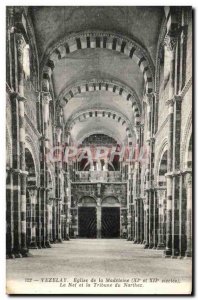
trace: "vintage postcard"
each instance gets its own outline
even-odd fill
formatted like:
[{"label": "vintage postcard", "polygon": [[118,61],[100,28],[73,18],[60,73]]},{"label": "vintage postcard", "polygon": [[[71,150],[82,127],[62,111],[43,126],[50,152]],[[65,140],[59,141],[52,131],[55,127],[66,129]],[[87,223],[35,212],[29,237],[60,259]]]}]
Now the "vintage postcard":
[{"label": "vintage postcard", "polygon": [[192,260],[193,256],[192,217],[193,206],[192,191],[192,52],[193,36],[192,7],[165,6],[6,6],[6,293],[11,294],[134,295],[171,295],[192,294]]}]

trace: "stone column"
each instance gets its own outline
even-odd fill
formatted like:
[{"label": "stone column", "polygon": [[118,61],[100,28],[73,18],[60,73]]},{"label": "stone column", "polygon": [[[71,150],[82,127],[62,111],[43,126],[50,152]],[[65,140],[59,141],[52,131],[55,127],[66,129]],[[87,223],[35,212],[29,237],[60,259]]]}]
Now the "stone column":
[{"label": "stone column", "polygon": [[[63,196],[61,195],[62,189],[61,172],[62,166],[62,162],[60,150],[58,148],[57,152],[58,160],[56,164],[57,182],[57,195],[56,195],[59,200],[57,204],[57,234],[58,242],[62,242],[61,225],[61,218],[62,202],[62,198]],[[60,126],[57,126],[56,129],[57,143],[57,147],[60,147],[61,143],[61,138],[62,130]]]},{"label": "stone column", "polygon": [[37,195],[37,187],[28,187],[28,191],[30,199],[30,208],[31,212],[30,227],[30,242],[28,246],[33,249],[37,249],[36,232],[36,213]]},{"label": "stone column", "polygon": [[57,207],[57,202],[56,198],[53,198],[52,214],[52,239],[53,243],[56,243],[57,241],[57,228],[56,230],[57,222],[56,220],[57,216],[57,211],[56,213]]},{"label": "stone column", "polygon": [[167,209],[166,228],[166,243],[165,256],[170,256],[172,253],[172,203],[173,183],[172,177],[173,157],[173,102],[172,100],[168,102],[169,107],[169,111],[168,132],[168,144],[167,165],[167,172],[166,176],[167,186]]},{"label": "stone column", "polygon": [[[146,190],[145,208],[145,245],[144,247],[145,249],[149,247],[149,232],[150,234],[149,227],[149,205],[150,199],[149,201],[150,195],[148,187]],[[148,174],[147,172],[147,179],[149,175]],[[147,181],[148,183],[148,178]]]},{"label": "stone column", "polygon": [[134,199],[134,209],[135,223],[135,230],[134,243],[135,245],[138,241],[138,210],[137,199]]},{"label": "stone column", "polygon": [[143,244],[146,244],[146,198],[143,198],[143,206],[144,220],[144,225],[143,223],[144,230],[143,228],[144,232],[144,237]]},{"label": "stone column", "polygon": [[19,125],[19,136],[20,154],[20,158],[21,180],[21,252],[23,256],[27,256],[28,251],[26,241],[26,179],[27,173],[25,170],[26,166],[25,165],[25,132],[24,105],[25,98],[24,97],[24,84],[23,61],[23,54],[24,48],[26,44],[23,35],[20,33],[16,33],[16,38],[17,58],[18,80],[18,90],[19,94],[18,99],[18,103]]},{"label": "stone column", "polygon": [[36,224],[37,222],[36,231],[37,242],[37,246],[40,250],[42,247],[42,229],[41,212],[41,195],[40,186],[37,191],[37,195],[36,210]]},{"label": "stone column", "polygon": [[52,217],[53,219],[52,212],[52,206],[53,200],[52,198],[48,198],[47,203],[47,234],[49,242],[49,243],[53,242],[52,235]]},{"label": "stone column", "polygon": [[158,244],[158,225],[159,227],[158,218],[158,213],[159,207],[157,199],[157,192],[158,191],[154,190],[154,224],[153,233],[154,237],[153,239],[154,245],[153,249],[156,249]]},{"label": "stone column", "polygon": [[165,256],[170,256],[172,253],[172,221],[173,223],[172,216],[172,211],[173,203],[172,205],[173,187],[173,182],[172,173],[171,173],[173,169],[173,122],[174,118],[173,113],[174,112],[173,105],[173,100],[175,89],[175,56],[176,36],[175,34],[168,32],[165,37],[164,43],[167,51],[168,51],[169,55],[170,63],[170,72],[169,95],[169,101],[166,102],[169,107],[168,132],[168,149],[167,168],[167,172],[166,176],[167,180],[167,212],[166,243]]},{"label": "stone column", "polygon": [[178,256],[179,254],[179,237],[180,231],[179,233],[180,228],[179,221],[179,214],[180,192],[180,154],[181,132],[181,97],[177,96],[174,96],[173,100],[174,104],[174,124],[173,129],[174,133],[173,134],[173,170],[174,174],[173,179],[173,211],[172,218],[173,216],[172,224],[173,222],[172,231],[172,255],[174,256]]},{"label": "stone column", "polygon": [[62,242],[61,227],[61,213],[62,205],[61,198],[58,199],[57,207],[57,211],[58,213],[57,217],[58,223],[57,221],[58,236],[58,242],[60,243]]},{"label": "stone column", "polygon": [[140,224],[140,243],[143,243],[144,239],[144,211],[143,204],[143,200],[141,197],[139,200],[140,204],[139,202],[140,212],[140,216],[139,214],[140,222],[139,220]]},{"label": "stone column", "polygon": [[152,94],[147,94],[145,98],[147,105],[148,126],[147,137],[147,150],[148,148],[147,154],[148,156],[147,161],[147,165],[146,174],[147,172],[146,181],[146,212],[145,219],[146,225],[145,223],[146,231],[146,238],[145,236],[146,241],[145,248],[153,248],[154,244],[153,237],[153,227],[154,223],[153,221],[154,217],[153,212],[154,214],[154,203],[153,182],[153,170],[154,164],[153,166],[154,152],[154,139],[152,138],[153,132],[154,127],[153,129],[154,121],[153,123],[154,103],[154,95]]},{"label": "stone column", "polygon": [[48,235],[47,222],[47,211],[48,191],[48,182],[49,184],[48,175],[49,177],[48,170],[48,160],[47,156],[49,149],[49,144],[48,146],[49,141],[48,136],[48,132],[49,112],[49,102],[51,101],[51,97],[49,92],[42,92],[43,115],[43,140],[42,149],[43,155],[42,168],[42,173],[41,183],[42,187],[41,192],[41,204],[42,224],[42,247],[46,248],[44,247],[51,248]]},{"label": "stone column", "polygon": [[131,234],[132,236],[131,229],[131,220],[132,222],[131,213],[131,208],[132,210],[131,205],[132,207],[131,201],[131,197],[132,199],[131,194],[132,190],[131,185],[132,185],[132,181],[131,166],[129,166],[129,175],[127,183],[127,211],[128,209],[127,216],[127,230],[128,236],[127,240],[131,241]]},{"label": "stone column", "polygon": [[180,175],[180,179],[179,204],[179,253],[180,257],[183,257],[185,255],[186,247],[186,208],[187,204],[185,184],[185,176],[186,174],[184,170],[184,174],[182,171]]},{"label": "stone column", "polygon": [[13,217],[13,178],[12,174],[11,169],[6,169],[6,257],[9,258],[14,258],[13,250],[14,248],[14,229],[13,224],[14,226]]},{"label": "stone column", "polygon": [[187,173],[185,178],[186,182],[186,186],[187,202],[187,206],[186,227],[187,246],[187,247],[185,255],[187,257],[192,257],[192,175],[191,173]]},{"label": "stone column", "polygon": [[158,188],[160,189],[157,190],[158,206],[159,207],[158,214],[158,242],[157,249],[160,250],[165,248],[164,239],[164,206],[165,193],[165,189]]},{"label": "stone column", "polygon": [[[140,227],[139,220],[139,197],[140,193],[139,178],[139,163],[137,160],[135,163],[134,180],[135,185],[134,188],[134,198],[135,222],[135,232],[134,243],[139,243],[139,225]],[[138,138],[139,140],[139,137]]]},{"label": "stone column", "polygon": [[99,197],[97,200],[96,214],[97,218],[97,238],[101,238],[101,201]]},{"label": "stone column", "polygon": [[132,200],[131,209],[131,240],[134,241],[135,241],[135,207],[134,200]]},{"label": "stone column", "polygon": [[70,231],[71,217],[70,219],[71,213],[71,184],[69,175],[69,171],[67,174],[67,227],[68,239],[70,235]]},{"label": "stone column", "polygon": [[150,189],[149,192],[149,247],[151,250],[154,246],[154,194],[153,190]]}]

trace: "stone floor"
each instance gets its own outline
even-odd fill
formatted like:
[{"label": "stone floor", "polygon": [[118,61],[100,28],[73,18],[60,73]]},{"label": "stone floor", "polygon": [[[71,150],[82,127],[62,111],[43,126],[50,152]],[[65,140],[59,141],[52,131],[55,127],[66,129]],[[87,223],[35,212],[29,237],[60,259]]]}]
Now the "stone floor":
[{"label": "stone floor", "polygon": [[125,240],[114,239],[110,240],[82,239],[78,239],[53,245],[51,249],[31,250],[32,257],[7,260],[7,293],[15,294],[19,293],[26,294],[43,293],[76,294],[80,293],[103,294],[140,294],[183,293],[185,294],[191,292],[191,259],[171,259],[162,257],[162,251],[154,250],[144,250],[142,245],[135,245]]}]

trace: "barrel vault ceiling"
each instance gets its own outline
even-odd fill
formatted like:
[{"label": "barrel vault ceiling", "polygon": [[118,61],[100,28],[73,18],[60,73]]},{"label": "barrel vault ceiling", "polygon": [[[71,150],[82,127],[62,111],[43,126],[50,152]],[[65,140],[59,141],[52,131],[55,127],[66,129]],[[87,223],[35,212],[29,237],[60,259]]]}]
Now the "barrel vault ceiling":
[{"label": "barrel vault ceiling", "polygon": [[[164,15],[163,7],[52,7],[44,7],[30,7],[29,10],[34,26],[39,58],[41,65],[49,49],[71,34],[76,34],[88,31],[91,32],[109,32],[122,35],[134,41],[140,45],[148,55],[150,62],[154,65],[156,54],[158,36]],[[137,98],[140,112],[142,108],[142,101],[144,89],[144,76],[137,62],[133,59],[123,53],[111,49],[92,47],[84,49],[79,49],[70,53],[58,60],[52,74],[52,78],[54,93],[57,101],[64,95],[64,91],[71,87],[77,83],[102,82],[115,82],[124,87],[133,90]],[[130,101],[126,101],[120,93],[113,92],[109,89],[93,88],[95,89],[77,93],[64,107],[64,118],[66,126],[79,114],[84,111],[94,111],[98,110],[111,111],[121,117],[126,119],[133,135],[135,122],[134,119],[134,112]],[[75,123],[71,130],[71,134],[74,141],[79,142],[86,136],[93,133],[103,133],[111,136],[120,142],[126,141],[127,137],[125,128],[121,122],[117,122],[112,118],[100,118],[95,117],[81,119]]]}]

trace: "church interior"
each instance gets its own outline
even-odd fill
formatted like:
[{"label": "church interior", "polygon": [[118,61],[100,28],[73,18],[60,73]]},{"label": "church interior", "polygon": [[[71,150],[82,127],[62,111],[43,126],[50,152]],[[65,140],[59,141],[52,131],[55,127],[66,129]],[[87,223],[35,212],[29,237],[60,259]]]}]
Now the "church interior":
[{"label": "church interior", "polygon": [[92,244],[96,240],[117,239],[130,245],[139,244],[146,252],[157,250],[166,258],[183,258],[192,257],[192,117],[192,7],[127,7],[95,6],[91,7],[73,6],[7,6],[6,11],[6,257],[10,259],[26,257],[41,250],[51,252],[56,245],[65,243],[66,247],[73,240],[83,241],[88,238]]}]

